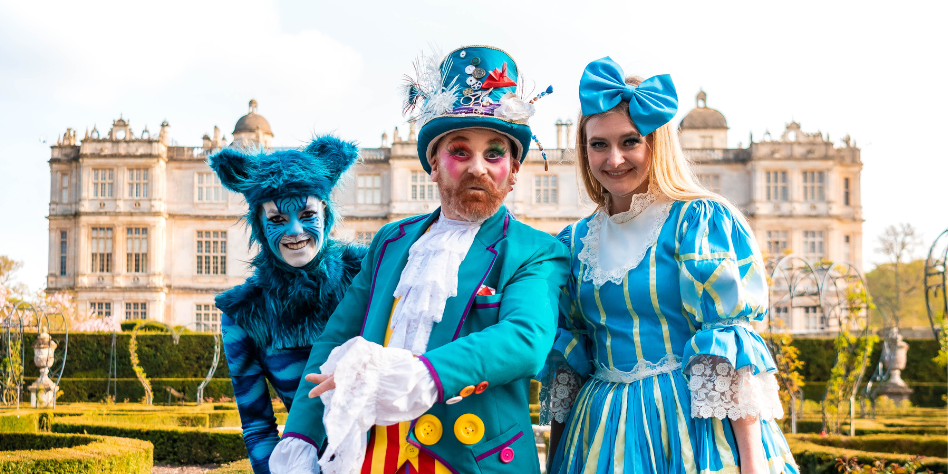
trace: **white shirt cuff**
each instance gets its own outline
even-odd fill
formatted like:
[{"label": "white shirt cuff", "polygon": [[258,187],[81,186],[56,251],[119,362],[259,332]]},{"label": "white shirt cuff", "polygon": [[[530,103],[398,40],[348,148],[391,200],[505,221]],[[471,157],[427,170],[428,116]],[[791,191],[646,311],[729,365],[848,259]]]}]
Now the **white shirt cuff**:
[{"label": "white shirt cuff", "polygon": [[320,472],[317,460],[317,449],[307,442],[297,438],[283,438],[275,447],[269,459],[269,467],[271,474],[317,474]]}]

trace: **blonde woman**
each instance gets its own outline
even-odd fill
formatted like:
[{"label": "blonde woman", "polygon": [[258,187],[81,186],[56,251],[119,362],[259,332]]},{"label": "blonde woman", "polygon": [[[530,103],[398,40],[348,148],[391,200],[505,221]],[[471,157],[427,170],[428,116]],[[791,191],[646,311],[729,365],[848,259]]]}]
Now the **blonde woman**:
[{"label": "blonde woman", "polygon": [[582,112],[577,135],[578,172],[589,195],[600,206],[593,215],[568,227],[559,235],[571,252],[571,277],[561,303],[559,333],[545,371],[543,419],[553,421],[549,473],[797,473],[797,469],[785,439],[773,419],[783,417],[772,356],[749,322],[765,317],[769,295],[760,252],[745,218],[724,199],[697,185],[669,122],[677,110],[677,96],[670,76],[626,79],[618,65],[608,57],[589,63],[579,84]]}]

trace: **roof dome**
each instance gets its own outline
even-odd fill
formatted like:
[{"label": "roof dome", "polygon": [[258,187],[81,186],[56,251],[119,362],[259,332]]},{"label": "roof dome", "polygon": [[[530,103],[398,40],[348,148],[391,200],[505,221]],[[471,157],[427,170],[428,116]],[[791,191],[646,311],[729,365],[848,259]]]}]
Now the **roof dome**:
[{"label": "roof dome", "polygon": [[679,125],[679,129],[727,129],[728,127],[724,116],[720,111],[706,107],[706,93],[702,90],[696,95],[696,108],[690,111],[682,120]]},{"label": "roof dome", "polygon": [[255,100],[251,100],[249,104],[249,113],[239,119],[232,134],[244,132],[249,132],[256,133],[257,129],[266,134],[273,135],[268,121],[263,117],[256,113],[257,103]]}]

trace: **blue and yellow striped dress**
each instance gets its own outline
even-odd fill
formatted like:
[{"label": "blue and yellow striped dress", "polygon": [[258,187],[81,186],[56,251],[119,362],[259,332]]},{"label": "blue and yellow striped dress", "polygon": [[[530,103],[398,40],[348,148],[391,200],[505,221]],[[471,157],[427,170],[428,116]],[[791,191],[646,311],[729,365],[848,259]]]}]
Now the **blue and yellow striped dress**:
[{"label": "blue and yellow striped dress", "polygon": [[[582,250],[592,216],[565,229],[559,237],[571,247],[571,277],[562,301],[558,336],[546,372],[555,373],[557,360],[564,362],[586,380],[575,399],[556,452],[552,456],[548,472],[555,474],[596,473],[676,473],[688,474],[737,473],[741,461],[729,419],[693,417],[689,382],[682,370],[696,354],[724,357],[736,369],[751,366],[754,373],[775,371],[773,360],[761,337],[745,322],[763,319],[767,310],[767,286],[763,265],[751,232],[722,204],[712,201],[672,202],[656,243],[647,250],[642,261],[625,275],[619,285],[609,280],[598,287],[583,277],[588,268],[577,257]],[[783,434],[773,420],[763,420],[760,426],[771,473],[798,473]]]}]

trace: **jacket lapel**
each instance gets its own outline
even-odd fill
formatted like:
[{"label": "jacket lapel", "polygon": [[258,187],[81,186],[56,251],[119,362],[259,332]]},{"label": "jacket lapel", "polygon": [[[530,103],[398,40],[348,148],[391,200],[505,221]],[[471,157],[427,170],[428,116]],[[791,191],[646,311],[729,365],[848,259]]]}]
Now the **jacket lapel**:
[{"label": "jacket lapel", "polygon": [[361,334],[367,340],[382,344],[391,315],[394,302],[394,292],[407,261],[411,245],[420,238],[440,213],[437,211],[426,216],[420,216],[405,222],[399,225],[399,232],[382,243],[378,258],[375,267],[375,272],[367,306]]},{"label": "jacket lapel", "polygon": [[470,309],[477,291],[485,280],[498,256],[494,246],[505,236],[509,222],[509,216],[505,206],[501,206],[497,213],[486,221],[482,225],[475,238],[459,269],[457,295],[447,300],[442,320],[433,327],[428,344],[428,350],[441,346],[458,338],[464,321]]}]

